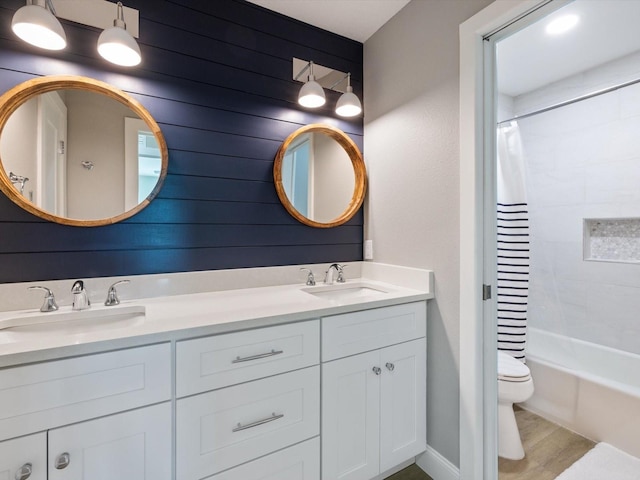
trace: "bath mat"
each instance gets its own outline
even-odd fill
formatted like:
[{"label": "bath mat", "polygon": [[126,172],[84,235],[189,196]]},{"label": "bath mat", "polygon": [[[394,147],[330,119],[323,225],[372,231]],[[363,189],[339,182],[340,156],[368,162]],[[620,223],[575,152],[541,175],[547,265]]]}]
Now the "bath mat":
[{"label": "bath mat", "polygon": [[598,443],[593,449],[586,453],[583,457],[573,464],[560,475],[555,480],[640,480],[640,459],[632,456],[606,443]]}]

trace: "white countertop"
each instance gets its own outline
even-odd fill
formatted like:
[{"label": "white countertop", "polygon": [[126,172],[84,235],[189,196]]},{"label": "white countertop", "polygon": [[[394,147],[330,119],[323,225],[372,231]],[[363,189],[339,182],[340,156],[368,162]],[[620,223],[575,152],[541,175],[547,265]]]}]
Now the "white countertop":
[{"label": "white countertop", "polygon": [[[41,332],[27,332],[8,329],[0,330],[0,367],[76,355],[80,355],[146,344],[183,339],[292,322],[372,308],[376,308],[414,301],[433,299],[433,292],[413,289],[365,278],[347,279],[344,287],[366,284],[384,291],[373,295],[337,301],[332,299],[322,298],[303,291],[309,287],[299,284],[261,287],[179,295],[125,301],[115,307],[106,307],[101,304],[92,306],[90,311],[97,312],[104,310],[132,307],[144,307],[145,319],[123,327],[113,327],[79,333]],[[25,324],[29,324],[29,317],[47,315],[53,319],[56,315],[70,316],[71,306],[65,305],[56,312],[42,314],[36,309],[4,312],[0,312],[0,325],[9,319],[24,318]],[[320,284],[310,288],[321,289],[326,287]]]}]

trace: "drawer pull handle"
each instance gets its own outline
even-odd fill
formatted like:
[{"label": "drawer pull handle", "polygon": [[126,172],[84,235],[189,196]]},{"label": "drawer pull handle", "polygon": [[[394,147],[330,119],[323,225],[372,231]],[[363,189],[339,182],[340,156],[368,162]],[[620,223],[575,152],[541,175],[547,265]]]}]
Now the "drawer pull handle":
[{"label": "drawer pull handle", "polygon": [[233,433],[251,428],[261,425],[283,418],[285,414],[278,414],[278,416],[273,412],[271,416],[245,425],[238,423],[236,427],[232,431]]},{"label": "drawer pull handle", "polygon": [[54,466],[55,466],[55,468],[59,470],[64,469],[69,465],[70,461],[70,457],[69,453],[65,452],[60,455],[56,458]]},{"label": "drawer pull handle", "polygon": [[389,362],[387,362],[385,366],[389,371],[393,371],[395,369],[395,365],[393,363]]},{"label": "drawer pull handle", "polygon": [[382,371],[379,367],[375,366],[372,369],[372,370],[376,375],[380,375]]},{"label": "drawer pull handle", "polygon": [[255,355],[246,357],[237,356],[231,363],[239,363],[251,361],[269,357],[277,355],[284,353],[283,350],[277,350],[277,351],[272,349],[270,352]]},{"label": "drawer pull handle", "polygon": [[31,476],[32,472],[32,464],[30,463],[26,463],[16,472],[15,476],[15,480],[26,480]]}]

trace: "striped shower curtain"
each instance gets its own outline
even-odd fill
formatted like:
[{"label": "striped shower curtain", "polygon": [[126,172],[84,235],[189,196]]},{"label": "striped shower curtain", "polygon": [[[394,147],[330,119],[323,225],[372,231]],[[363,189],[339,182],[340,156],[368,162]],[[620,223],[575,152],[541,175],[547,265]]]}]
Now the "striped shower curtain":
[{"label": "striped shower curtain", "polygon": [[523,361],[525,357],[529,273],[529,223],[527,199],[525,185],[525,170],[518,124],[514,121],[509,124],[498,128],[497,157],[497,295],[498,349]]}]

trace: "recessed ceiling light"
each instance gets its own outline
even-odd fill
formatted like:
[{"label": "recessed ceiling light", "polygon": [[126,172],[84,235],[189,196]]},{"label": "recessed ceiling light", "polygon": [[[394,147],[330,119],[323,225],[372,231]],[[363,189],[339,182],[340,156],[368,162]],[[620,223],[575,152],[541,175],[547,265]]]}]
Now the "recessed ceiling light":
[{"label": "recessed ceiling light", "polygon": [[558,35],[564,33],[568,31],[577,25],[579,19],[577,15],[566,15],[556,19],[552,21],[547,25],[546,30],[547,34],[552,35]]}]

